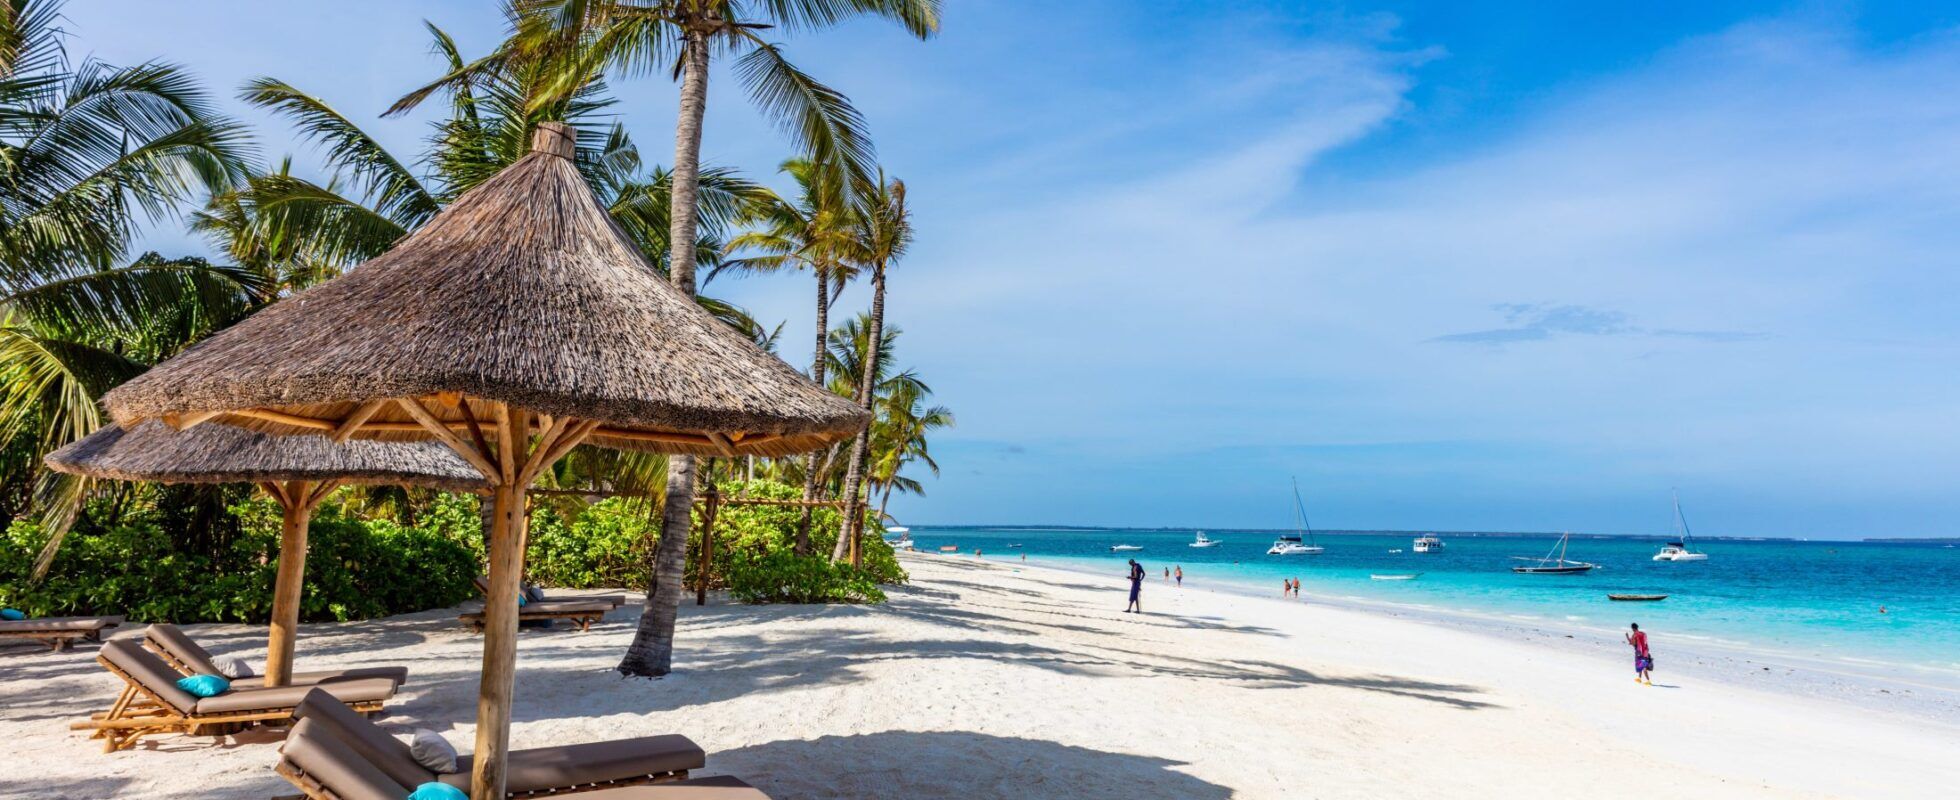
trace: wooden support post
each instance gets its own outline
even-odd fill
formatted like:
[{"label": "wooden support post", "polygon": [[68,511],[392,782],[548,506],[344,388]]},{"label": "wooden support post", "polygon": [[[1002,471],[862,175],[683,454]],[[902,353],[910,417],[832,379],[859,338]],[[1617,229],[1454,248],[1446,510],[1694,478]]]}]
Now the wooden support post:
[{"label": "wooden support post", "polygon": [[277,569],[264,679],[266,687],[287,686],[291,680],[300,602],[304,578],[310,518],[314,493],[312,481],[287,481],[282,490],[282,536]]},{"label": "wooden support post", "polygon": [[697,606],[705,606],[711,576],[714,553],[714,533],[720,497],[717,487],[710,481],[705,490],[705,506],[703,510],[703,535],[697,585]]},{"label": "wooden support post", "polygon": [[515,479],[515,466],[528,446],[527,415],[513,408],[497,415],[499,462],[496,466],[506,478],[492,490],[494,520],[489,542],[488,589],[483,623],[484,648],[480,680],[475,749],[472,763],[471,792],[472,800],[505,800],[508,750],[518,626],[517,599],[523,560],[527,502],[525,485]]}]

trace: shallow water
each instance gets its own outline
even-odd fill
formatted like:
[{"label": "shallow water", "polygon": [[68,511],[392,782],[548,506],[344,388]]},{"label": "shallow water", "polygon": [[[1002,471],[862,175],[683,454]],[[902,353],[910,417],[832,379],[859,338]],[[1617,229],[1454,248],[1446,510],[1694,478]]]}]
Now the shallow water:
[{"label": "shallow water", "polygon": [[[1317,556],[1266,556],[1274,532],[1208,530],[1222,546],[1192,549],[1193,530],[1056,530],[916,526],[912,534],[922,552],[957,544],[966,555],[978,547],[990,561],[1027,558],[1032,562],[1122,574],[1125,560],[1136,557],[1159,580],[1167,567],[1183,566],[1186,584],[1278,595],[1282,578],[1298,577],[1307,593],[1486,614],[1522,621],[1616,630],[1635,620],[1649,630],[1760,651],[1818,658],[1855,668],[1861,665],[1932,672],[1946,678],[1960,677],[1960,549],[1941,544],[1696,540],[1694,549],[1710,554],[1710,561],[1677,563],[1651,561],[1662,542],[1650,539],[1573,539],[1567,557],[1601,565],[1591,573],[1569,576],[1513,574],[1513,556],[1540,557],[1555,544],[1556,536],[1443,536],[1447,546],[1442,553],[1416,554],[1410,547],[1415,534],[1319,534],[1325,553]],[[1637,603],[1608,601],[1608,593],[1668,594],[1665,601]],[[1370,574],[1418,573],[1418,580],[1376,581]],[[1143,551],[1110,553],[1115,544],[1142,545]]]}]

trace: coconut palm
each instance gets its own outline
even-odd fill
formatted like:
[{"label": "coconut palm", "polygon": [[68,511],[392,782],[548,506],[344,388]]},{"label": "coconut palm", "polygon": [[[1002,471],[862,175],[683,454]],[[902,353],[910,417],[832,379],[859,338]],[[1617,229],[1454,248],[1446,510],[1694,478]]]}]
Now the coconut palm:
[{"label": "coconut palm", "polygon": [[878,418],[873,428],[874,456],[869,466],[868,476],[874,489],[881,493],[876,520],[883,521],[889,519],[886,509],[894,491],[923,495],[924,489],[920,482],[902,474],[905,467],[915,462],[924,464],[935,477],[939,474],[939,468],[929,451],[928,434],[935,430],[952,427],[957,423],[952,411],[944,406],[924,406],[931,391],[916,383],[897,387],[878,401]]},{"label": "coconut palm", "polygon": [[[737,56],[734,71],[759,109],[776,120],[810,158],[853,177],[866,175],[874,153],[861,116],[841,93],[815,80],[788,61],[777,44],[764,39],[762,31],[776,29],[795,31],[825,28],[862,15],[890,19],[921,39],[938,30],[939,0],[525,0],[515,6],[521,17],[510,43],[482,62],[456,71],[444,81],[468,82],[470,74],[503,59],[537,58],[579,67],[561,72],[559,94],[567,93],[596,73],[610,69],[632,74],[672,71],[681,83],[677,124],[670,239],[675,256],[669,269],[673,285],[691,295],[695,290],[694,252],[700,148],[711,59],[716,53]],[[671,460],[662,530],[646,612],[619,668],[623,674],[652,677],[670,672],[673,621],[678,609],[693,489],[693,459],[682,455]],[[396,105],[400,110],[421,100],[413,94]]]},{"label": "coconut palm", "polygon": [[[852,215],[853,229],[848,252],[852,260],[871,272],[873,295],[866,336],[869,341],[883,341],[887,272],[909,249],[913,236],[904,182],[895,179],[887,180],[880,169],[875,188],[861,192],[858,213]],[[870,451],[871,429],[859,431],[852,443],[843,493],[845,508],[833,561],[848,553],[854,566],[861,563],[860,548],[855,544],[861,533],[862,520],[860,490]],[[873,394],[881,348],[867,348],[868,363],[862,373],[855,395],[857,403],[868,411],[873,409]]]},{"label": "coconut palm", "polygon": [[[815,279],[815,351],[810,370],[813,382],[825,384],[830,309],[842,289],[856,274],[856,266],[845,258],[854,228],[854,209],[846,200],[843,175],[807,158],[785,160],[779,170],[790,175],[799,186],[796,202],[781,199],[761,206],[747,223],[752,227],[729,240],[729,249],[741,257],[729,257],[708,272],[708,281],[724,272],[747,273],[771,273],[791,269],[808,269]],[[813,508],[804,506],[792,546],[797,556],[809,554],[809,528]],[[818,498],[818,453],[805,456],[804,501]]]},{"label": "coconut palm", "polygon": [[[180,202],[197,193],[227,188],[244,175],[249,148],[243,127],[221,115],[184,69],[158,61],[121,69],[90,58],[71,65],[64,46],[59,2],[4,0],[0,2],[0,378],[0,442],[32,435],[32,458],[89,433],[102,422],[95,400],[100,394],[209,329],[229,322],[261,296],[263,288],[251,273],[197,259],[170,260],[151,254],[127,263],[127,247],[139,224],[170,217]],[[43,572],[81,500],[87,482],[43,473],[36,491],[52,536],[35,571]]]}]

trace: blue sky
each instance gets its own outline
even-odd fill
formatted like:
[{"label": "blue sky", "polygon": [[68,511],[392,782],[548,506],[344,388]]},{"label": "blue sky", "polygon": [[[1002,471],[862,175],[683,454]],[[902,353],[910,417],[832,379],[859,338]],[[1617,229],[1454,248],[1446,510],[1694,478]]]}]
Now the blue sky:
[{"label": "blue sky", "polygon": [[[871,23],[787,41],[797,62],[851,95],[872,123],[884,164],[911,186],[920,242],[892,279],[892,317],[905,331],[900,360],[921,370],[961,422],[934,442],[946,474],[893,508],[906,522],[1281,526],[1289,521],[1288,475],[1299,475],[1318,525],[1340,528],[1665,532],[1672,486],[1707,534],[1835,537],[1960,534],[1960,119],[1960,10],[1900,3],[1688,4],[1082,2],[1050,4],[949,0],[943,37],[923,44]],[[402,153],[416,153],[426,120],[376,120],[387,103],[437,70],[419,21],[431,19],[478,53],[498,39],[502,21],[480,1],[336,5],[195,1],[71,3],[77,50],[125,64],[160,56],[187,64],[228,97],[248,77],[270,73],[327,98]],[[705,158],[770,179],[787,146],[722,74],[712,89]],[[718,281],[711,290],[788,324],[783,355],[801,366],[811,318],[800,279]],[[622,116],[653,159],[670,152],[674,89],[661,77],[618,82]],[[311,158],[280,125],[239,107],[262,130],[265,153]],[[144,244],[172,253],[203,248],[164,224]]]}]

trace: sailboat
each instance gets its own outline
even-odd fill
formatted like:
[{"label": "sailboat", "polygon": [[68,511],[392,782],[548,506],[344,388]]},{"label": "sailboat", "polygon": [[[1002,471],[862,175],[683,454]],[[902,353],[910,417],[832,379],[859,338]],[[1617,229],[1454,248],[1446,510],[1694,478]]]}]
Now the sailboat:
[{"label": "sailboat", "polygon": [[1511,567],[1514,573],[1527,574],[1581,574],[1596,568],[1596,564],[1586,562],[1572,561],[1565,558],[1570,533],[1562,534],[1554,548],[1541,558],[1512,557],[1516,560],[1533,562],[1532,564]]},{"label": "sailboat", "polygon": [[1282,534],[1269,549],[1267,555],[1317,555],[1324,552],[1324,548],[1313,541],[1311,529],[1304,512],[1304,507],[1298,487],[1296,477],[1293,482],[1296,505],[1297,533]]},{"label": "sailboat", "polygon": [[1673,499],[1676,529],[1676,538],[1666,544],[1651,560],[1671,562],[1706,561],[1710,557],[1705,553],[1693,551],[1688,548],[1689,529],[1679,503],[1677,491]]}]

